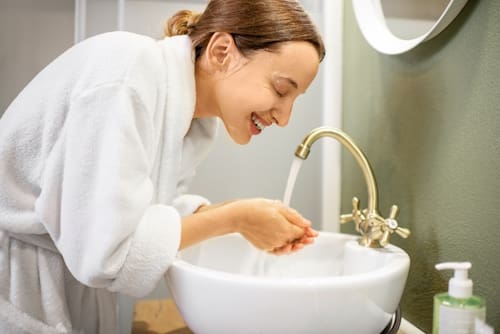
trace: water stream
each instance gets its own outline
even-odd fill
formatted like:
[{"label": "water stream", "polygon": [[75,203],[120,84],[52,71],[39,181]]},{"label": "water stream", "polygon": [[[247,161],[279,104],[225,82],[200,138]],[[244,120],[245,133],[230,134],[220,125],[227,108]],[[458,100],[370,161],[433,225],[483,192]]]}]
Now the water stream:
[{"label": "water stream", "polygon": [[[259,251],[255,256],[255,258],[251,258],[248,264],[245,265],[247,272],[252,275],[259,276],[283,276],[279,269],[275,268],[274,264],[278,260],[275,256],[271,256],[264,251]],[[302,164],[303,160],[295,156],[291,166],[284,195],[283,202],[286,206],[290,205],[291,198],[298,173]]]},{"label": "water stream", "polygon": [[299,171],[303,161],[304,160],[295,156],[294,156],[288,178],[286,188],[284,195],[283,202],[286,206],[290,205],[291,198],[296,180]]}]

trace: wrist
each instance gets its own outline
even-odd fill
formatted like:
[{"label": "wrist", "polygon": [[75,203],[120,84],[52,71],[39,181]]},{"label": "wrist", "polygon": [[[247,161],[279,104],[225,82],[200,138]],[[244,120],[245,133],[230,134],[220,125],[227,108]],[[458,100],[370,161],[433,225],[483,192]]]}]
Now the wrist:
[{"label": "wrist", "polygon": [[211,230],[212,237],[217,236],[224,235],[230,233],[239,232],[239,227],[236,219],[234,219],[234,210],[224,205],[220,206],[216,205],[217,206],[212,206],[195,214],[203,223],[206,226]]},{"label": "wrist", "polygon": [[223,234],[240,232],[241,228],[239,223],[234,214],[234,210],[232,209],[231,205],[223,205],[218,207],[213,210],[214,214],[216,211],[215,218],[221,226],[219,227],[223,230]]}]

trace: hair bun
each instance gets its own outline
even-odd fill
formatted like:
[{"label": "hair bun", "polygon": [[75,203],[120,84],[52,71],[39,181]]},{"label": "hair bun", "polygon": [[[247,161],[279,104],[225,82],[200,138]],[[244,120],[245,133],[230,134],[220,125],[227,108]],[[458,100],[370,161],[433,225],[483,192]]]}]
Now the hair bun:
[{"label": "hair bun", "polygon": [[167,36],[185,35],[189,35],[198,21],[201,15],[200,13],[195,12],[188,10],[181,10],[171,17],[167,22],[164,29],[164,34]]}]

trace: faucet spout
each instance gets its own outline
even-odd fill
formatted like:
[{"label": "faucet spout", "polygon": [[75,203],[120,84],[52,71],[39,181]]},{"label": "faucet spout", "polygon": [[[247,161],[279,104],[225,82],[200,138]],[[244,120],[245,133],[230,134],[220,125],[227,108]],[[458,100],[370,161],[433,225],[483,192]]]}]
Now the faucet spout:
[{"label": "faucet spout", "polygon": [[361,233],[360,245],[376,248],[383,247],[389,243],[389,235],[395,232],[402,237],[406,238],[410,235],[410,231],[404,228],[399,227],[395,218],[399,211],[397,206],[393,205],[391,209],[390,217],[386,219],[382,218],[378,209],[378,194],[376,181],[371,166],[363,152],[347,134],[340,130],[330,127],[319,127],[310,131],[297,148],[294,155],[304,160],[308,157],[311,148],[314,142],[323,137],[330,137],[335,139],[345,146],[354,157],[361,169],[367,186],[368,194],[368,208],[362,211],[359,208],[359,201],[355,196],[353,199],[353,210],[351,214],[341,215],[340,222],[343,223],[350,221],[354,221],[356,225],[356,230]]},{"label": "faucet spout", "polygon": [[309,133],[303,140],[296,150],[295,155],[303,160],[307,159],[308,156],[313,143],[323,137],[330,137],[337,140],[348,149],[350,153],[354,156],[359,166],[360,166],[368,188],[368,212],[376,212],[378,209],[377,205],[378,197],[376,181],[371,167],[365,155],[349,136],[345,133],[337,129],[329,127],[318,127],[309,132]]}]

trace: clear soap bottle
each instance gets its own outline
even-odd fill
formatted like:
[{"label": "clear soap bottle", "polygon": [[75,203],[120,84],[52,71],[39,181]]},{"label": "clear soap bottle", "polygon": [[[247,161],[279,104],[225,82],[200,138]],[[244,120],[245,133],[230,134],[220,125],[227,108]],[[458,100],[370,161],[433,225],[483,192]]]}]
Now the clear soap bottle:
[{"label": "clear soap bottle", "polygon": [[473,283],[468,277],[468,271],[471,267],[471,262],[448,262],[435,265],[437,270],[451,269],[454,270],[454,277],[450,279],[448,292],[441,293],[434,295],[433,334],[474,334],[475,321],[477,317],[484,322],[486,314],[486,304],[484,299],[472,294]]}]

